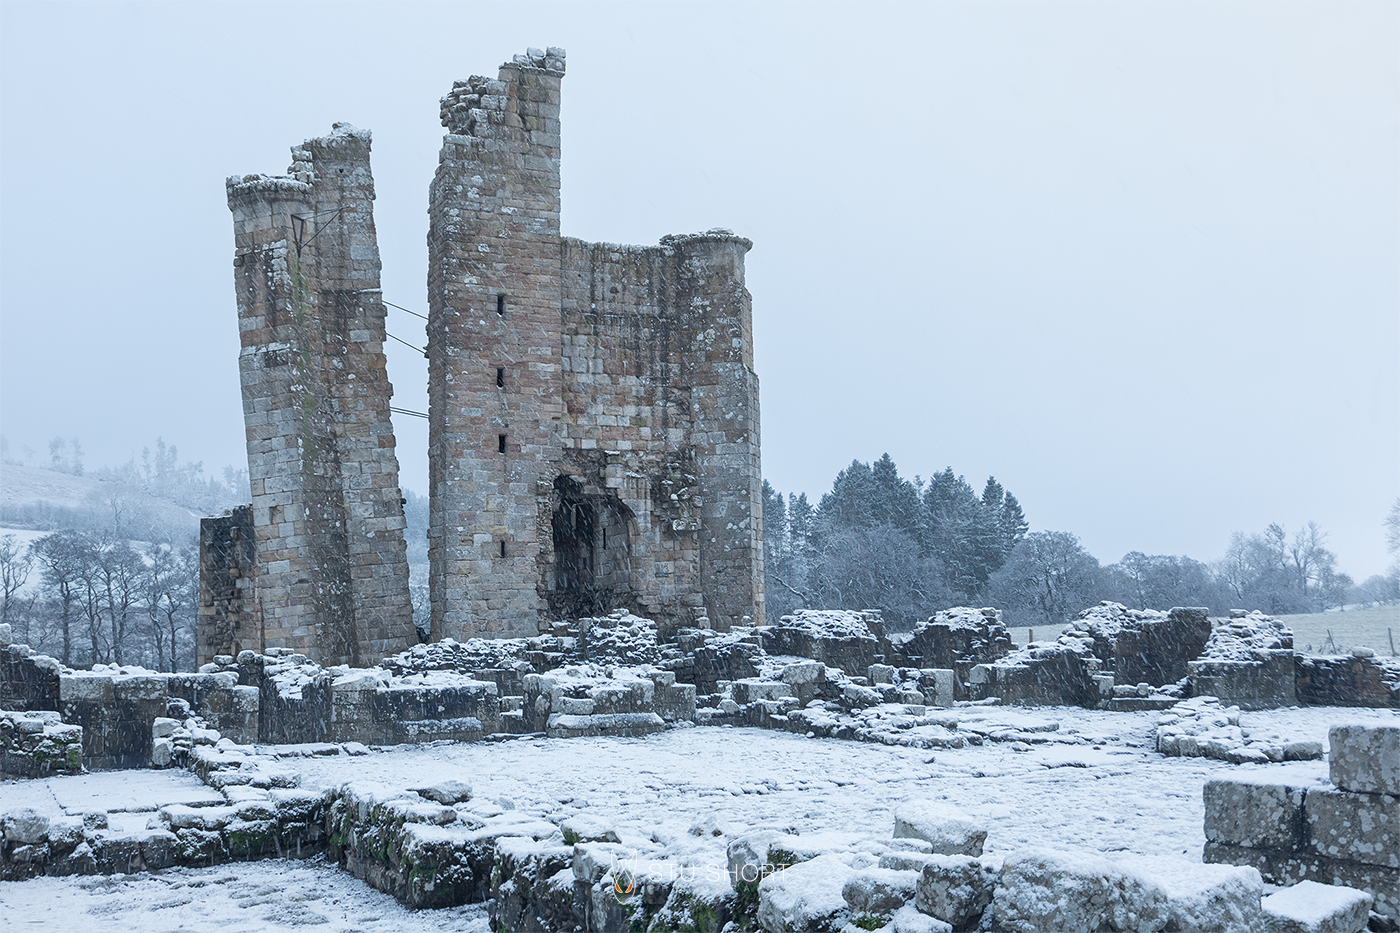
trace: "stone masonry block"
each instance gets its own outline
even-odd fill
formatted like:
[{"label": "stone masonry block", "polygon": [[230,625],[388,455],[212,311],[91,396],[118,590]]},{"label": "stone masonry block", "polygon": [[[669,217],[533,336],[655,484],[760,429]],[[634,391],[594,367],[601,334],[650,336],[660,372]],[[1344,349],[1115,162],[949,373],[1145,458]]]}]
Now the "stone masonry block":
[{"label": "stone masonry block", "polygon": [[1312,881],[1304,881],[1263,898],[1261,905],[1264,912],[1267,929],[1272,933],[1360,933],[1366,929],[1369,911],[1373,900],[1370,895],[1355,889],[1322,884]]},{"label": "stone masonry block", "polygon": [[916,887],[916,904],[920,911],[961,929],[973,924],[991,902],[996,882],[996,874],[992,868],[969,856],[930,855],[923,866]]},{"label": "stone masonry block", "polygon": [[1329,730],[1330,756],[1329,769],[1331,782],[1341,789],[1355,792],[1400,795],[1400,726],[1335,725]]},{"label": "stone masonry block", "polygon": [[1203,789],[1205,808],[1204,830],[1207,841],[1256,848],[1295,848],[1303,843],[1303,789],[1284,785],[1258,784],[1232,780],[1213,780],[1206,783]]},{"label": "stone masonry block", "polygon": [[1400,869],[1400,797],[1381,794],[1361,794],[1342,791],[1309,790],[1305,802],[1306,827],[1309,848],[1320,855]]},{"label": "stone masonry block", "polygon": [[931,845],[934,854],[981,856],[987,833],[986,827],[966,816],[959,808],[945,804],[908,801],[895,808],[893,837],[922,839]]}]

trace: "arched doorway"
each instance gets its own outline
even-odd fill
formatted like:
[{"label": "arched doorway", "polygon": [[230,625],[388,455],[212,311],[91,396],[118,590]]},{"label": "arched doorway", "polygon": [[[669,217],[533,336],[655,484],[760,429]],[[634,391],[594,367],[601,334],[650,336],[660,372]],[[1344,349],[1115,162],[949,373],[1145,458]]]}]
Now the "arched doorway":
[{"label": "arched doorway", "polygon": [[557,617],[570,618],[603,614],[615,608],[627,608],[633,603],[631,580],[631,544],[633,517],[630,509],[613,493],[589,494],[577,479],[561,475],[554,483],[555,501],[552,517],[554,564],[549,600],[552,613]]}]

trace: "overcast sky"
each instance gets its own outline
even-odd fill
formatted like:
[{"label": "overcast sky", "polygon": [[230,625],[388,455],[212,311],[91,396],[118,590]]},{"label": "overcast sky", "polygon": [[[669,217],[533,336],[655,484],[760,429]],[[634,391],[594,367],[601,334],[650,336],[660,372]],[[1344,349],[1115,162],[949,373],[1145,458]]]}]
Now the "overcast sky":
[{"label": "overcast sky", "polygon": [[[212,473],[244,459],[226,175],[287,170],[290,147],[344,120],[371,129],[385,299],[426,312],[426,198],[442,135],[437,104],[456,78],[486,74],[529,46],[568,49],[563,108],[563,232],[586,239],[654,245],[662,235],[726,226],[755,241],[747,266],[762,394],[763,472],[777,489],[820,496],[845,464],[890,453],[906,477],[953,467],[979,489],[991,473],[1020,498],[1034,530],[1071,530],[1105,564],[1132,550],[1217,559],[1232,533],[1317,520],[1357,581],[1386,567],[1381,522],[1400,483],[1400,3],[798,5],[31,4],[0,3],[0,424],[13,456],[58,434],[81,437],[91,465],[124,461],[161,436]],[[426,361],[391,342],[395,406],[426,411]],[[395,416],[404,486],[426,493],[426,422]],[[422,321],[390,309],[389,332],[421,345]]]}]

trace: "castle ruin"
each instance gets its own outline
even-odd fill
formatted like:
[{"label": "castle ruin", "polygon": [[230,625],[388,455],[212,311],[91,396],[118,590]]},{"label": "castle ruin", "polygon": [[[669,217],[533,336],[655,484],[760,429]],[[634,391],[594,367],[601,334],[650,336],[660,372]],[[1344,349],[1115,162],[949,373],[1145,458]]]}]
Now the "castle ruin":
[{"label": "castle ruin", "polygon": [[752,243],[727,231],[664,238],[656,248],[588,243],[560,235],[560,88],[566,62],[561,49],[515,57],[494,79],[475,77],[457,83],[441,105],[447,131],[429,200],[430,577],[433,637],[534,636],[539,622],[626,608],[672,628],[706,616],[719,628],[763,617],[758,382],[753,367],[751,298],[744,285],[744,257]]},{"label": "castle ruin", "polygon": [[[441,103],[445,137],[429,198],[430,637],[533,637],[552,621],[626,609],[654,619],[667,631],[708,620],[716,628],[764,620],[758,382],[753,367],[751,298],[744,284],[744,257],[752,243],[725,230],[665,238],[655,248],[588,243],[560,235],[560,94],[565,52],[552,49],[515,56],[495,77],[460,80]],[[240,363],[253,499],[250,513],[206,522],[203,536],[199,661],[248,649],[288,648],[323,664],[368,665],[414,641],[384,341],[368,132],[338,123],[332,134],[294,148],[290,175],[233,177],[227,184],[236,240],[235,276],[242,344]]]}]

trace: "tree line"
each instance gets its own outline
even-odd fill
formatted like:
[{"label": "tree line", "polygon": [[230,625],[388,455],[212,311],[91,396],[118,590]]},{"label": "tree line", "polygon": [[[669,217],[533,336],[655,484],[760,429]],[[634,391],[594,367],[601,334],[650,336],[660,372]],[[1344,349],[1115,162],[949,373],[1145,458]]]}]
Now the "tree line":
[{"label": "tree line", "polygon": [[0,622],[10,623],[12,640],[54,657],[71,667],[88,667],[99,662],[134,665],[162,671],[193,670],[198,600],[198,550],[192,543],[183,547],[133,542],[116,529],[104,532],[65,530],[46,535],[25,546],[13,533],[0,538]]},{"label": "tree line", "polygon": [[[1232,608],[1259,609],[1274,614],[1315,612],[1352,602],[1400,602],[1400,562],[1358,587],[1337,568],[1336,555],[1325,546],[1326,533],[1314,522],[1293,533],[1274,523],[1260,534],[1233,534],[1223,558],[1210,564],[1184,556],[1132,553],[1105,567],[1069,531],[1031,531],[1021,502],[992,476],[979,493],[950,467],[926,480],[902,478],[888,453],[872,464],[855,461],[837,474],[830,491],[813,507],[805,493],[784,495],[764,481],[764,549],[767,614],[774,619],[800,608],[879,609],[893,628],[906,628],[952,605],[990,605],[1005,609],[1013,625],[1056,625],[1105,598],[1139,609],[1164,609],[1180,605],[1203,606],[1220,615]],[[1400,527],[1400,499],[1386,525]],[[1395,533],[1391,551],[1400,551],[1400,532]]]},{"label": "tree line", "polygon": [[204,476],[202,463],[180,463],[177,447],[160,440],[124,465],[85,470],[80,440],[55,437],[49,444],[48,460],[40,460],[26,447],[21,458],[10,457],[9,444],[0,443],[0,457],[6,465],[28,466],[98,481],[81,507],[37,501],[6,508],[0,518],[9,527],[51,532],[26,543],[17,534],[0,535],[0,621],[11,625],[11,638],[76,668],[106,662],[165,671],[193,670],[196,650],[199,563],[197,514],[211,514],[249,499],[247,471],[226,466],[222,479]]}]

